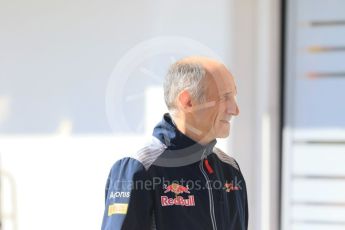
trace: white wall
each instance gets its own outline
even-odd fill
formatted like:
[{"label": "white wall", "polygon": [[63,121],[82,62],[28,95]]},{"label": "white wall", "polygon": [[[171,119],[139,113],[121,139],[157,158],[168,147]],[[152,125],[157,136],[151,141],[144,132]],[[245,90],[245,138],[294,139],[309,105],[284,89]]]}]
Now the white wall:
[{"label": "white wall", "polygon": [[233,145],[235,155],[244,173],[249,189],[250,221],[250,229],[272,230],[279,229],[279,160],[279,92],[280,77],[279,72],[279,57],[280,6],[278,1],[270,0],[246,0],[232,2],[232,18],[233,28],[232,32],[233,40],[232,61],[233,71],[237,79],[239,95],[239,101],[241,112],[235,127]]},{"label": "white wall", "polygon": [[1,136],[1,172],[2,178],[1,197],[3,229],[8,230],[33,229],[38,230],[49,229],[53,230],[70,229],[99,229],[102,222],[104,207],[104,195],[106,179],[112,164],[118,159],[133,153],[144,144],[145,140],[142,136],[138,137],[132,136],[92,136],[74,137],[50,135],[37,136]]}]

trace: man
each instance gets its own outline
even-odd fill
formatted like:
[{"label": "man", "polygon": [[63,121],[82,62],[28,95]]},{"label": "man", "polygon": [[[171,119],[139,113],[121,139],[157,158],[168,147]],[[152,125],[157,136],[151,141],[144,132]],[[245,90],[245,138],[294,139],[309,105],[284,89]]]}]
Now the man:
[{"label": "man", "polygon": [[239,115],[239,110],[236,100],[236,87],[233,77],[223,64],[205,57],[188,57],[177,62],[170,67],[164,83],[164,96],[169,113],[164,115],[162,121],[154,128],[152,142],[137,152],[136,156],[121,159],[114,164],[109,175],[106,188],[105,209],[102,230],[129,229],[150,229],[167,230],[171,229],[240,230],[248,229],[248,211],[246,185],[238,164],[234,159],[215,147],[216,138],[224,138],[229,135],[231,117]]}]

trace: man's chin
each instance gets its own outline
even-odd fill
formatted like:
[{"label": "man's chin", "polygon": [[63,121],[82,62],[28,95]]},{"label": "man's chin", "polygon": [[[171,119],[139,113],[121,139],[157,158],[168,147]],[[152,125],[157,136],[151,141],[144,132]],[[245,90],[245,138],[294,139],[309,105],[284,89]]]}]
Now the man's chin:
[{"label": "man's chin", "polygon": [[226,132],[219,133],[218,138],[226,138],[230,135],[230,131],[224,131]]}]

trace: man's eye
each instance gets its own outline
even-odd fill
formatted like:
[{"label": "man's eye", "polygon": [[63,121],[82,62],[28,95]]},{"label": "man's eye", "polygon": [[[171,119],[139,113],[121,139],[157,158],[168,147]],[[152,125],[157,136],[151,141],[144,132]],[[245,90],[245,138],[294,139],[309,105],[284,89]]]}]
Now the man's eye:
[{"label": "man's eye", "polygon": [[227,99],[223,96],[221,96],[220,98],[219,96],[218,102],[225,102],[226,100]]},{"label": "man's eye", "polygon": [[231,96],[229,95],[224,95],[221,100],[226,101],[227,101],[231,100]]}]

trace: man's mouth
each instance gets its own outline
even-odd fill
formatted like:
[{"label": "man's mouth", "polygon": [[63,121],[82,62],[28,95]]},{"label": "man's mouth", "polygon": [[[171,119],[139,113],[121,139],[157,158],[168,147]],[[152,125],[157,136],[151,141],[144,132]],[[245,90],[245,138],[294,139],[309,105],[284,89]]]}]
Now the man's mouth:
[{"label": "man's mouth", "polygon": [[230,124],[230,123],[232,116],[228,117],[225,117],[222,119],[221,120],[222,123]]}]

